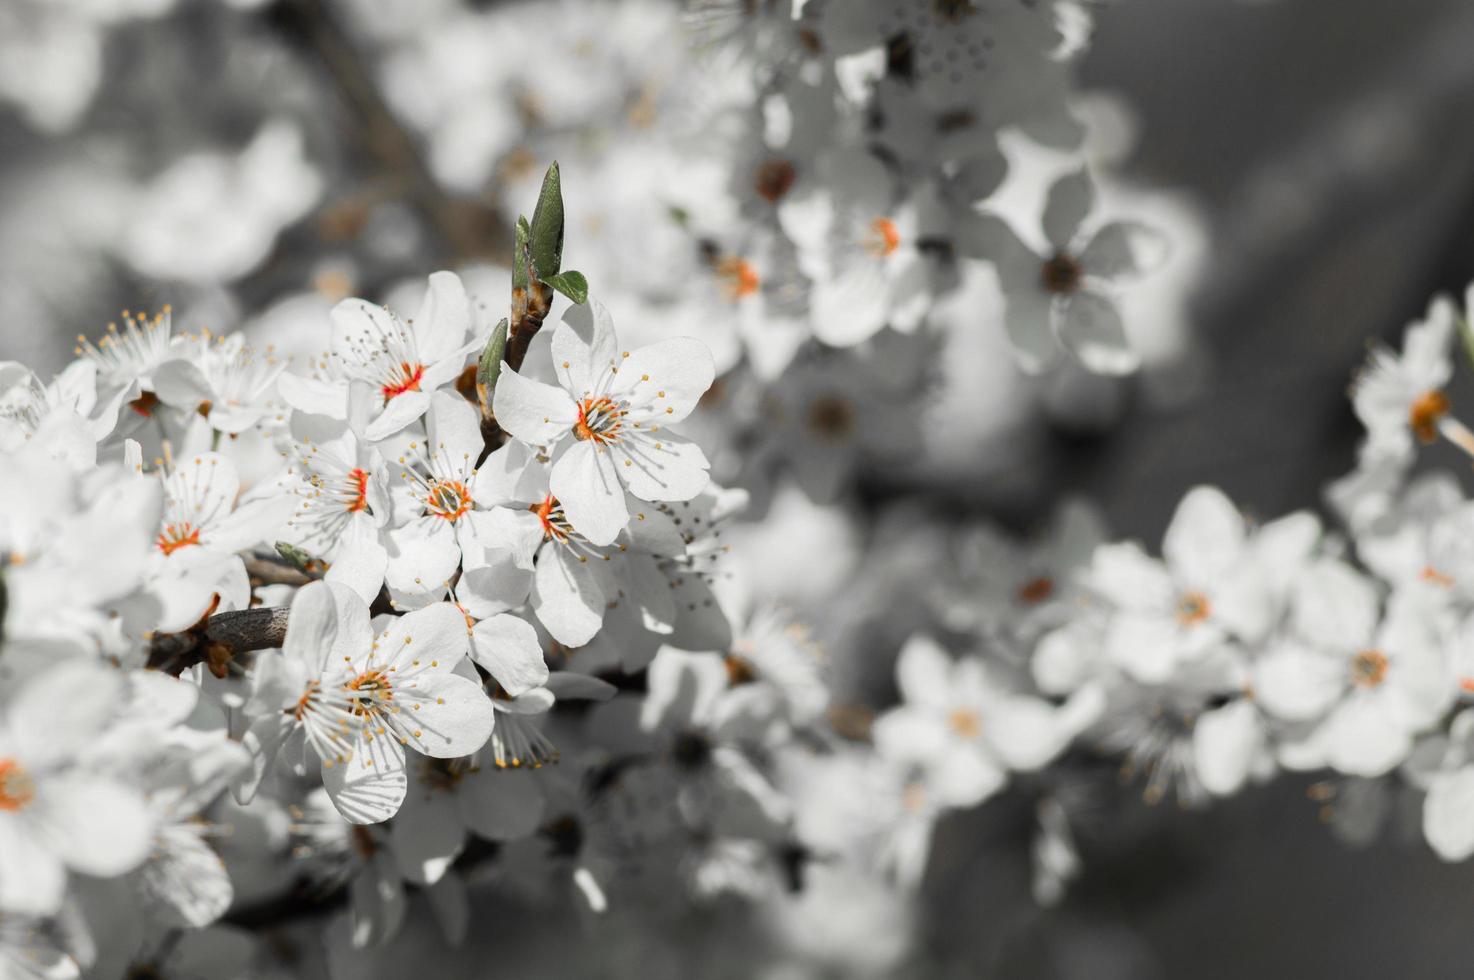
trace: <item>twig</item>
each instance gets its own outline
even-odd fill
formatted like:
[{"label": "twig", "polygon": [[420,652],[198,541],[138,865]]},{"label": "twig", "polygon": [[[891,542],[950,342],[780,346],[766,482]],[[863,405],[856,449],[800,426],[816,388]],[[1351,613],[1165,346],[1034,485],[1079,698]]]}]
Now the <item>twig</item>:
[{"label": "twig", "polygon": [[209,615],[189,630],[155,636],[151,644],[148,666],[177,676],[190,667],[201,662],[208,663],[212,672],[222,675],[226,666],[237,654],[282,646],[285,637],[288,619],[288,607],[264,607]]}]

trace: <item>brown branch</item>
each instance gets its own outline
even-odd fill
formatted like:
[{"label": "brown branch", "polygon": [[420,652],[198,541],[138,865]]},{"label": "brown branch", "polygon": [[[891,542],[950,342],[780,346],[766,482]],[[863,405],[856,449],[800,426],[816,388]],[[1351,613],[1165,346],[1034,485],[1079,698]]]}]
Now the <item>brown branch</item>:
[{"label": "brown branch", "polygon": [[279,585],[300,586],[305,585],[321,577],[321,575],[314,575],[282,562],[260,557],[247,557],[244,559],[247,573],[252,585]]},{"label": "brown branch", "polygon": [[223,676],[228,664],[237,654],[281,646],[285,637],[288,619],[288,607],[264,607],[209,615],[194,626],[182,632],[156,635],[151,642],[148,666],[177,676],[193,665],[203,662],[218,676]]}]

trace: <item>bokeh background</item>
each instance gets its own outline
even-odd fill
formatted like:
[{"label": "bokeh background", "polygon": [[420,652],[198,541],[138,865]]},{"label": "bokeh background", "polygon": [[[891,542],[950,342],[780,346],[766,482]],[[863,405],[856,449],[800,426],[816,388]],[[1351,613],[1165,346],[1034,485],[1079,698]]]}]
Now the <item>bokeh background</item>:
[{"label": "bokeh background", "polygon": [[[530,207],[543,166],[559,157],[571,216],[567,254],[594,282],[639,282],[642,227],[606,199],[652,193],[667,157],[664,120],[704,111],[676,4],[585,0],[0,0],[0,359],[24,360],[45,377],[66,363],[78,332],[94,337],[118,311],[171,305],[188,329],[247,329],[259,342],[310,353],[330,304],[347,294],[386,299],[435,268],[458,267],[488,291],[505,288],[511,219]],[[909,506],[1027,526],[1070,492],[1097,500],[1116,534],[1157,542],[1179,496],[1194,483],[1218,483],[1250,513],[1268,517],[1318,503],[1325,483],[1351,468],[1357,432],[1344,391],[1371,338],[1392,338],[1437,290],[1460,291],[1474,272],[1474,7],[1463,0],[1122,0],[1094,7],[1095,33],[1078,80],[1092,98],[1092,152],[1111,163],[1113,197],[1152,209],[1180,245],[1168,282],[1139,299],[1146,369],[1130,381],[1018,375],[994,321],[967,318],[983,285],[969,284],[949,308],[957,320],[925,454],[905,465],[861,469],[846,502],[863,515]],[[1060,907],[1042,911],[1028,902],[1030,812],[1004,799],[939,828],[914,967],[929,976],[1085,977],[1456,976],[1474,956],[1467,917],[1474,876],[1395,834],[1361,842],[1311,781],[1290,776],[1199,813],[1104,804],[1083,844],[1086,871]],[[671,926],[621,930],[619,910],[604,923],[548,922],[505,902],[476,911],[489,925],[460,952],[428,947],[433,929],[376,956],[375,968],[398,976],[432,962],[449,977],[532,971],[539,975],[596,975],[609,956],[646,964],[649,976],[746,975],[722,909]],[[773,911],[813,930],[824,912]],[[1043,184],[1023,172],[1015,191],[1024,202]]]}]

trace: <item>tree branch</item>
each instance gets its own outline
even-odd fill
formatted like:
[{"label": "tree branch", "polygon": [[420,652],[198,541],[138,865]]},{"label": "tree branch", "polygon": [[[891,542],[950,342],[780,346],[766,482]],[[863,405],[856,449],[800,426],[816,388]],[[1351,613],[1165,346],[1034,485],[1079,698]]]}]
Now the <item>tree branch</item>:
[{"label": "tree branch", "polygon": [[222,676],[226,666],[236,654],[281,646],[285,637],[288,619],[288,607],[264,607],[209,615],[198,624],[183,632],[156,635],[152,640],[148,662],[148,666],[177,676],[193,665],[205,662],[217,676]]}]

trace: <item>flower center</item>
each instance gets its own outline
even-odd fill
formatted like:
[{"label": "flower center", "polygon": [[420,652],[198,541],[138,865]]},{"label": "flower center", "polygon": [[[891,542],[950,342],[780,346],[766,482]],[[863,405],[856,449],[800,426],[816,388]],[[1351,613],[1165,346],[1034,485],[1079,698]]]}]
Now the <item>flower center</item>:
[{"label": "flower center", "polygon": [[200,529],[193,527],[188,521],[176,524],[167,524],[157,537],[156,542],[158,548],[166,555],[170,555],[178,549],[188,546],[200,546]]},{"label": "flower center", "polygon": [[724,662],[730,687],[735,687],[750,683],[756,682],[759,676],[757,668],[751,661],[737,653],[728,653],[724,658]]},{"label": "flower center", "polygon": [[1419,440],[1426,444],[1431,443],[1436,440],[1438,423],[1448,412],[1450,408],[1449,398],[1439,389],[1426,392],[1413,402],[1409,411],[1409,425]]},{"label": "flower center", "polygon": [[1190,591],[1183,594],[1178,600],[1176,614],[1179,624],[1184,627],[1196,625],[1206,620],[1211,614],[1211,604],[1207,596],[1197,591]]},{"label": "flower center", "polygon": [[748,262],[736,257],[726,257],[716,263],[716,274],[721,284],[723,295],[730,303],[754,294],[760,289],[761,281],[756,269]]},{"label": "flower center", "polygon": [[424,365],[417,363],[402,362],[396,367],[390,368],[381,389],[385,403],[406,392],[418,390],[425,371]]},{"label": "flower center", "polygon": [[867,252],[877,258],[883,258],[892,255],[900,246],[901,236],[893,220],[885,217],[875,218],[870,224],[868,232],[862,240],[862,245]]},{"label": "flower center", "polygon": [[300,722],[310,710],[317,697],[320,686],[319,680],[309,680],[302,695],[298,700],[294,708],[289,709],[292,717]]},{"label": "flower center", "polygon": [[1041,278],[1043,288],[1048,292],[1059,295],[1067,295],[1077,291],[1082,277],[1082,269],[1078,261],[1064,252],[1058,252],[1043,263]]},{"label": "flower center", "polygon": [[578,405],[578,418],[573,427],[573,433],[578,440],[592,441],[599,445],[611,444],[618,441],[625,413],[608,397],[584,398]]},{"label": "flower center", "polygon": [[129,402],[129,407],[137,414],[145,418],[151,417],[153,410],[159,403],[157,395],[151,391],[144,391],[139,397]]},{"label": "flower center", "polygon": [[366,490],[369,479],[369,473],[362,469],[355,468],[346,474],[346,479],[352,492],[346,507],[348,512],[359,512],[367,509],[366,496]]},{"label": "flower center", "polygon": [[0,760],[0,810],[15,811],[20,809],[34,798],[34,784],[28,773],[14,759],[4,758]]},{"label": "flower center", "polygon": [[549,493],[541,503],[531,505],[528,509],[538,516],[544,532],[545,540],[551,540],[561,543],[567,541],[572,529],[564,514],[563,509],[556,499]]},{"label": "flower center", "polygon": [[771,158],[760,164],[755,173],[755,191],[766,201],[775,204],[787,194],[796,180],[796,171],[793,164],[783,158]]},{"label": "flower center", "polygon": [[393,700],[392,686],[386,674],[378,669],[371,669],[350,680],[346,686],[354,700],[351,710],[354,715],[364,716],[377,712],[379,703]]},{"label": "flower center", "polygon": [[844,442],[852,435],[855,428],[855,412],[851,403],[843,397],[832,395],[826,395],[815,399],[809,406],[807,418],[810,429],[823,438],[835,442]]},{"label": "flower center", "polygon": [[471,496],[464,484],[458,481],[442,480],[431,485],[426,496],[427,511],[432,515],[451,521],[455,521],[471,509]]},{"label": "flower center", "polygon": [[1351,668],[1352,682],[1357,686],[1368,689],[1377,687],[1385,680],[1389,664],[1388,658],[1382,651],[1373,649],[1358,652],[1353,659]]},{"label": "flower center", "polygon": [[975,739],[981,734],[981,719],[978,713],[972,709],[958,708],[950,712],[948,716],[948,726],[955,734],[965,739]]},{"label": "flower center", "polygon": [[1421,573],[1421,579],[1443,588],[1449,588],[1454,585],[1454,581],[1453,577],[1430,565],[1425,567]]},{"label": "flower center", "polygon": [[1051,597],[1054,591],[1054,582],[1052,578],[1046,577],[1039,577],[1025,583],[1018,588],[1016,595],[1018,600],[1028,605],[1036,605],[1043,602]]}]

